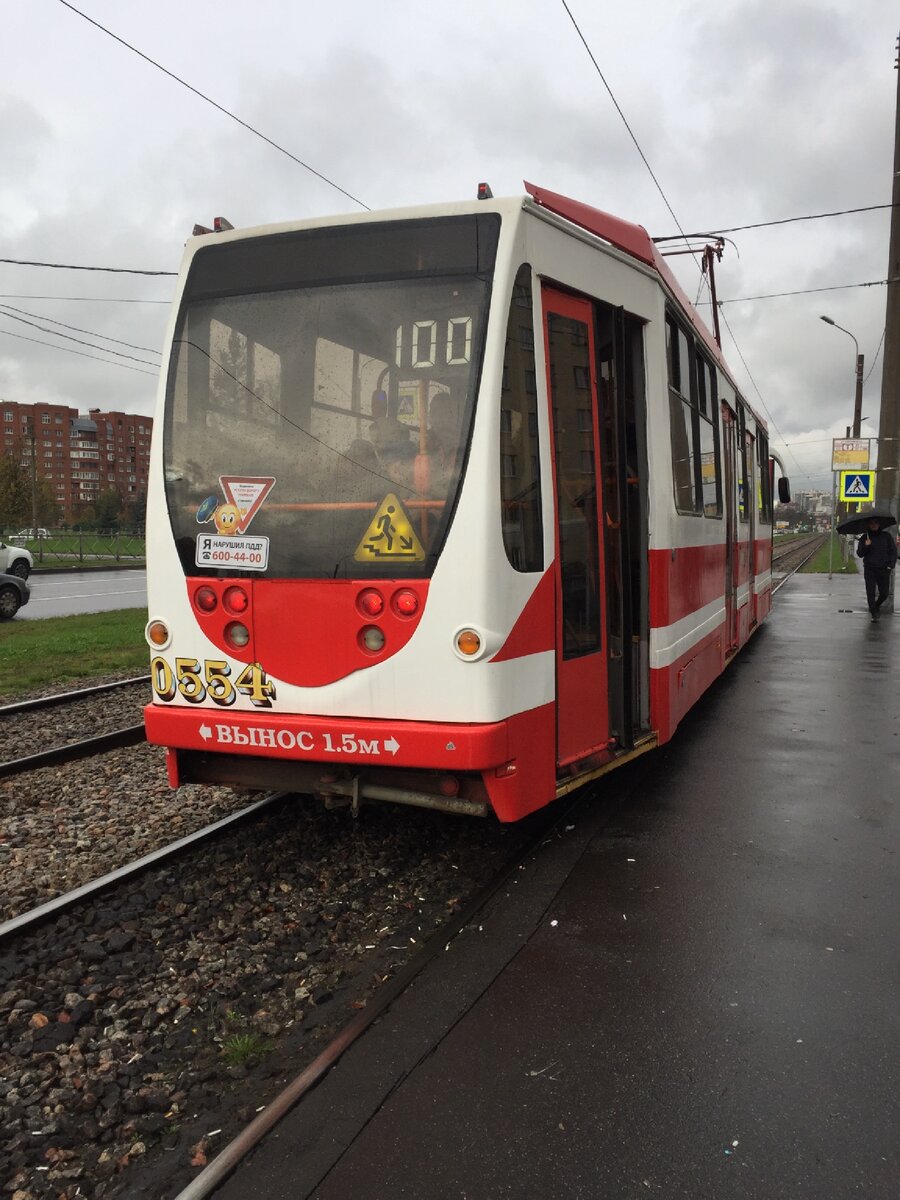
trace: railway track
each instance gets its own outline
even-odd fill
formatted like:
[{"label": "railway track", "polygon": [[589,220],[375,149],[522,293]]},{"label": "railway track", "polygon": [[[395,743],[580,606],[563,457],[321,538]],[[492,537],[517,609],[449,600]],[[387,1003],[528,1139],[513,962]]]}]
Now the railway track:
[{"label": "railway track", "polygon": [[151,868],[163,865],[189,848],[205,842],[235,825],[246,821],[284,798],[286,793],[281,792],[268,795],[230,815],[82,885],[3,922],[0,926],[0,946],[21,933],[32,931],[47,920],[75,907],[81,902],[93,899],[122,882],[132,880]]},{"label": "railway track", "polygon": [[[5,1081],[6,1134],[0,1150],[0,1176],[40,1200],[52,1196],[99,1197],[174,1194],[178,1187],[133,1188],[129,1164],[161,1143],[155,1162],[168,1171],[174,1162],[190,1177],[194,1148],[210,1127],[201,1115],[220,1111],[227,1136],[247,1123],[244,1106],[278,1092],[272,1080],[283,1061],[309,1062],[356,1010],[361,1011],[448,918],[515,856],[528,831],[478,823],[457,823],[418,811],[366,809],[362,827],[303,799],[281,803],[274,795],[259,806],[247,806],[230,824],[206,829],[92,885],[9,924],[0,957],[0,1075]],[[46,1157],[59,1143],[65,1158]]]},{"label": "railway track", "polygon": [[779,547],[777,551],[773,549],[772,561],[774,566],[786,559],[791,558],[799,552],[809,547],[813,547],[817,550],[823,543],[828,535],[818,534],[810,537],[801,542],[793,542],[783,547]]},{"label": "railway track", "polygon": [[122,726],[86,738],[75,735],[88,723],[96,724],[99,718],[98,701],[105,700],[114,693],[130,691],[142,705],[146,701],[149,676],[140,676],[57,694],[0,705],[0,756],[54,738],[53,723],[47,720],[47,714],[65,708],[69,713],[63,732],[69,734],[69,740],[34,750],[27,754],[14,753],[0,763],[0,780],[42,768],[56,766],[101,754],[120,748],[140,744],[145,738],[143,722]]}]

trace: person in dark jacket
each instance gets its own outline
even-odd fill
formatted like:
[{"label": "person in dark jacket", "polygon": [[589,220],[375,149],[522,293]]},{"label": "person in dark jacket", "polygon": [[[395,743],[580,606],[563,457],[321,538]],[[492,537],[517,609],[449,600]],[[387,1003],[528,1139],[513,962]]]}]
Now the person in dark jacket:
[{"label": "person in dark jacket", "polygon": [[867,522],[867,530],[860,539],[857,548],[857,556],[863,559],[865,584],[868,605],[872,621],[878,621],[880,607],[888,597],[890,586],[890,573],[895,567],[898,555],[895,538],[891,533],[881,527],[881,522],[876,516]]}]

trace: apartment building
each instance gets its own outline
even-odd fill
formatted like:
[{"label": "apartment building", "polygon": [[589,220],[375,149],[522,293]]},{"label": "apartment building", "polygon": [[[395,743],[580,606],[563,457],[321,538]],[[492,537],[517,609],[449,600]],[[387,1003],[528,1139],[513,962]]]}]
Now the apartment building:
[{"label": "apartment building", "polygon": [[77,520],[102,492],[115,488],[126,504],[146,492],[153,419],[124,412],[92,409],[85,415],[68,406],[37,403],[32,405],[0,400],[0,453],[16,456],[24,468],[34,469],[37,479],[46,479],[55,495],[62,519],[71,522]]}]

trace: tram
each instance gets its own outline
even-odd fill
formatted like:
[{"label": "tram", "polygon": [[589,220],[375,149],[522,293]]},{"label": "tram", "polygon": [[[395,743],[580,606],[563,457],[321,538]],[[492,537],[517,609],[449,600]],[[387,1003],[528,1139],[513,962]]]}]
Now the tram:
[{"label": "tram", "polygon": [[188,240],[167,339],[152,449],[147,544],[152,700],[144,710],[148,739],[167,748],[169,783],[210,782],[320,794],[330,806],[390,801],[512,821],[663,742],[768,614],[772,595],[772,467],[765,425],[738,391],[713,339],[643,228],[528,183],[525,196],[495,200],[485,186],[474,201],[235,230],[222,220]]}]

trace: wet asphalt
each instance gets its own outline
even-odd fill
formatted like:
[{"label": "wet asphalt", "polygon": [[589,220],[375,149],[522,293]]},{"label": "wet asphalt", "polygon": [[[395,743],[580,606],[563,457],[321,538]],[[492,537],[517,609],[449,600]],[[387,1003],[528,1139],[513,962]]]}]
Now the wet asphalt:
[{"label": "wet asphalt", "polygon": [[130,608],[147,608],[146,571],[141,568],[106,571],[49,571],[32,573],[29,579],[30,596],[28,604],[19,610],[18,619],[36,619]]},{"label": "wet asphalt", "polygon": [[777,595],[775,613],[683,723],[671,744],[609,778],[584,799],[519,877],[382,1018],[216,1194],[228,1198],[479,1200],[544,1197],[776,1200],[895,1200],[900,1194],[900,1147],[897,1136],[900,1048],[898,945],[900,817],[900,615],[870,623],[860,579],[794,576]]}]

